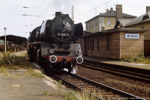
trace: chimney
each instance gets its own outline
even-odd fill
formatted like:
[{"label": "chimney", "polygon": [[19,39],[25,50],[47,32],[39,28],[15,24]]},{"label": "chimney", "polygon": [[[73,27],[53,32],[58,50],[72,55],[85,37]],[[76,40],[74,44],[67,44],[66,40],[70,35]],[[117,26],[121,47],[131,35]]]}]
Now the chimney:
[{"label": "chimney", "polygon": [[61,12],[55,12],[55,15],[56,17],[61,15]]},{"label": "chimney", "polygon": [[122,5],[116,5],[116,20],[122,19]]},{"label": "chimney", "polygon": [[109,12],[109,9],[106,9],[106,12]]},{"label": "chimney", "polygon": [[150,7],[150,6],[146,6],[146,14],[148,14],[150,18]]},{"label": "chimney", "polygon": [[113,12],[113,8],[110,8],[110,12]]}]

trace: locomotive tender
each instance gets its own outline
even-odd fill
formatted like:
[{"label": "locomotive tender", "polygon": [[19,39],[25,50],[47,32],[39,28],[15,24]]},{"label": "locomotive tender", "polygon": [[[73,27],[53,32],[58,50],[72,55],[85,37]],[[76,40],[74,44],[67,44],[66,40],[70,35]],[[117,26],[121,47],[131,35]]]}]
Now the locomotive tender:
[{"label": "locomotive tender", "polygon": [[81,64],[83,61],[81,48],[79,43],[76,42],[77,37],[82,36],[83,36],[83,27],[81,23],[77,24],[74,24],[74,23],[71,19],[68,14],[63,14],[60,12],[56,12],[55,17],[53,20],[47,20],[42,23],[42,25],[34,29],[31,33],[29,38],[28,55],[30,61],[33,61],[39,64],[46,66],[46,68],[53,70],[61,70],[65,68],[67,68],[70,73],[72,70],[76,65],[77,64]]}]

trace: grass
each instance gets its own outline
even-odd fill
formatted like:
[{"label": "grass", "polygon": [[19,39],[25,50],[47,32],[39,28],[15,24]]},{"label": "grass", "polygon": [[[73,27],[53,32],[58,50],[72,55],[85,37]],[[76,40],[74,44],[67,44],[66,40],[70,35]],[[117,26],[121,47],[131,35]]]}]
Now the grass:
[{"label": "grass", "polygon": [[150,57],[138,56],[140,57],[127,57],[122,60],[128,62],[139,63],[150,64]]},{"label": "grass", "polygon": [[[64,98],[64,100],[97,100],[97,98],[93,96],[92,96],[85,92],[76,92],[72,90],[66,93],[61,93],[61,94]],[[51,94],[46,90],[44,90],[42,94],[42,95],[47,96],[53,96],[58,94]],[[59,95],[60,95],[60,94],[59,93]]]},{"label": "grass", "polygon": [[88,94],[85,92],[77,92],[77,94],[78,100],[97,100],[97,98],[93,96]]},{"label": "grass", "polygon": [[[93,96],[92,96],[85,92],[77,92],[72,90],[66,93],[62,92],[62,82],[63,81],[59,80],[58,84],[57,88],[58,86],[58,94],[63,96],[64,98],[65,96],[65,100],[97,100],[97,98],[96,98]],[[44,93],[47,94],[49,93]]]},{"label": "grass", "polygon": [[26,60],[25,55],[25,53],[20,55],[16,55],[15,52],[6,52],[8,53],[4,53],[0,54],[0,66],[7,66],[12,65],[14,67],[15,66],[19,66],[21,68],[28,68],[26,69],[30,68],[34,68],[34,67],[30,62]]},{"label": "grass", "polygon": [[97,100],[97,98],[88,94],[88,93],[82,91],[82,92],[69,91],[68,93],[64,94],[65,98],[65,100]]},{"label": "grass", "polygon": [[59,80],[58,85],[58,93],[61,94],[62,86],[62,82],[63,81]]},{"label": "grass", "polygon": [[44,90],[42,94],[44,96],[54,96],[56,94],[51,93],[51,94],[46,90]]},{"label": "grass", "polygon": [[77,97],[77,93],[74,91],[70,91],[63,96],[65,96],[65,100],[78,100]]},{"label": "grass", "polygon": [[2,66],[0,68],[0,73],[7,73],[8,71],[8,69],[6,67]]},{"label": "grass", "polygon": [[42,73],[38,72],[36,72],[31,68],[29,68],[28,71],[28,73],[27,73],[29,76],[41,78],[45,78],[45,77]]},{"label": "grass", "polygon": [[29,70],[27,72],[28,75],[34,77],[42,78],[46,77],[41,73],[39,72],[35,72],[34,69],[35,68],[32,64],[32,63],[26,60],[25,55],[27,53],[23,52],[19,53],[12,52],[9,52],[5,53],[1,53],[0,56],[0,73],[6,73],[10,72],[10,74],[12,70],[17,70],[21,68]]},{"label": "grass", "polygon": [[48,91],[43,91],[43,95],[46,96],[48,96]]}]

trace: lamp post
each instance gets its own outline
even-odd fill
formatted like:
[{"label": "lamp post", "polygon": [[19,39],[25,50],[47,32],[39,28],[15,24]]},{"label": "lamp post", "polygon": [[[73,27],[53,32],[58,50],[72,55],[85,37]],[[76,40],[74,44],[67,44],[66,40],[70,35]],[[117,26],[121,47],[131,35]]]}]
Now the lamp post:
[{"label": "lamp post", "polygon": [[5,33],[5,52],[4,50],[5,54],[7,52],[6,43],[7,39],[6,41],[6,28],[7,30],[6,26],[4,29]]}]

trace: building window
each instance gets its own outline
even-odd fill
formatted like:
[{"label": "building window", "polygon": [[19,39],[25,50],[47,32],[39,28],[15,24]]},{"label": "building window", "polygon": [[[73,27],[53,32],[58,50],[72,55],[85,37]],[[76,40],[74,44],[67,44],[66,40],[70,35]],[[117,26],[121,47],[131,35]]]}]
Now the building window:
[{"label": "building window", "polygon": [[89,40],[89,48],[90,50],[94,50],[94,40]]},{"label": "building window", "polygon": [[142,29],[144,29],[144,26],[142,26]]},{"label": "building window", "polygon": [[90,50],[92,50],[92,40],[90,40]]},{"label": "building window", "polygon": [[99,38],[97,41],[97,50],[99,50],[100,42]]},{"label": "building window", "polygon": [[89,49],[90,45],[90,40],[88,40],[87,43],[87,48],[89,51],[90,47]]},{"label": "building window", "polygon": [[109,21],[107,22],[108,26],[111,26],[111,21]]},{"label": "building window", "polygon": [[98,21],[96,21],[96,27],[98,27]]},{"label": "building window", "polygon": [[109,47],[109,37],[107,37],[107,50],[111,49]]},{"label": "building window", "polygon": [[89,23],[87,23],[87,27],[86,30],[89,31]]},{"label": "building window", "polygon": [[94,40],[92,40],[92,50],[94,50]]},{"label": "building window", "polygon": [[89,40],[89,50],[91,50],[91,40]]},{"label": "building window", "polygon": [[90,25],[90,29],[92,29],[92,22]]}]

